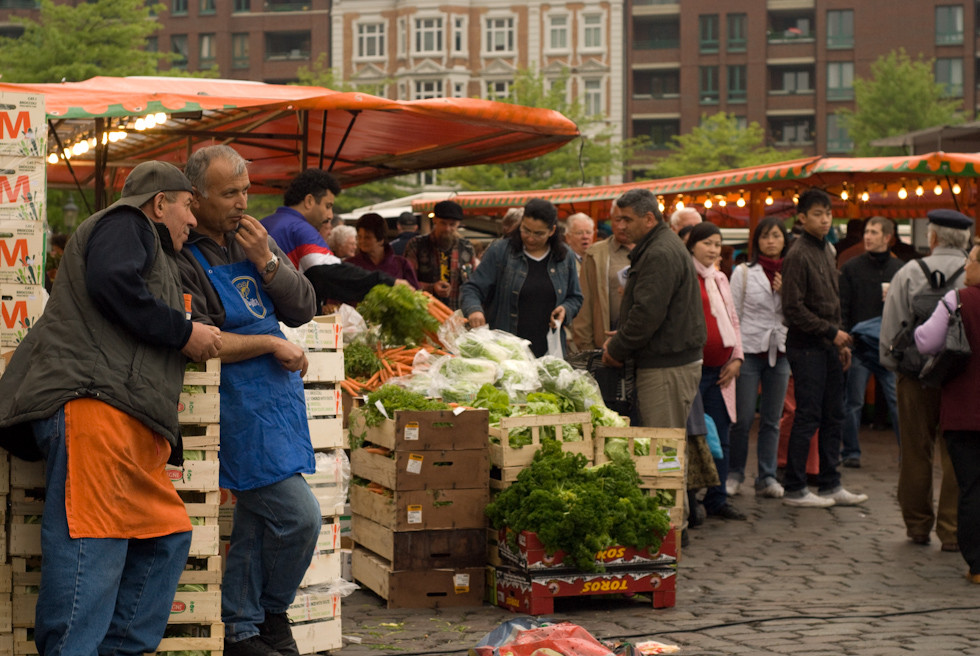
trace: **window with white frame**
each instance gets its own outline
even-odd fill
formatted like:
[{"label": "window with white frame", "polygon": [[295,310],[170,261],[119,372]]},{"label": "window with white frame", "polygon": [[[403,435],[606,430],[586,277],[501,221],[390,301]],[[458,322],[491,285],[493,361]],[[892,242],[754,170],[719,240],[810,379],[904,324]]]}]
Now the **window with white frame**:
[{"label": "window with white frame", "polygon": [[428,18],[417,18],[415,21],[415,52],[423,54],[438,54],[444,52],[443,39],[443,19],[440,17],[432,17]]},{"label": "window with white frame", "polygon": [[566,51],[569,46],[569,39],[568,35],[569,23],[569,16],[566,14],[554,14],[548,16],[548,50],[553,51]]},{"label": "window with white frame", "polygon": [[443,97],[443,80],[417,80],[414,84],[414,89],[413,100],[437,98]]},{"label": "window with white frame", "polygon": [[397,56],[402,57],[406,56],[407,52],[406,51],[407,46],[406,44],[407,22],[405,18],[399,18],[397,21],[397,36],[396,40],[397,52]]},{"label": "window with white frame", "polygon": [[362,23],[357,26],[357,59],[378,59],[385,57],[385,27],[384,23]]},{"label": "window with white frame", "polygon": [[452,52],[455,54],[465,54],[467,47],[467,20],[465,16],[455,16],[452,22]]},{"label": "window with white frame", "polygon": [[600,14],[586,14],[582,16],[582,49],[589,50],[597,50],[603,48],[602,28],[603,22],[603,16]]},{"label": "window with white frame", "polygon": [[453,98],[464,98],[465,94],[466,84],[463,82],[453,82]]},{"label": "window with white frame", "polygon": [[492,100],[504,100],[508,98],[510,90],[510,80],[496,80],[494,81],[488,81],[486,86],[487,90],[487,99]]},{"label": "window with white frame", "polygon": [[491,53],[513,53],[515,48],[515,40],[514,17],[492,17],[486,19],[486,52]]},{"label": "window with white frame", "polygon": [[604,115],[604,102],[602,88],[602,79],[588,79],[584,81],[584,109],[587,116],[600,116]]}]

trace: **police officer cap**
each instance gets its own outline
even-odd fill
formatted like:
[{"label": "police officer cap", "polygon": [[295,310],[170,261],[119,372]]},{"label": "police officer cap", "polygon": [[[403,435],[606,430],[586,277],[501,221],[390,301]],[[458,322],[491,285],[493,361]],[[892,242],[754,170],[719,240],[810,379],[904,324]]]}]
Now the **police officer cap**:
[{"label": "police officer cap", "polygon": [[969,230],[974,224],[974,220],[958,211],[947,209],[937,209],[928,212],[927,217],[929,222],[938,226],[961,230]]}]

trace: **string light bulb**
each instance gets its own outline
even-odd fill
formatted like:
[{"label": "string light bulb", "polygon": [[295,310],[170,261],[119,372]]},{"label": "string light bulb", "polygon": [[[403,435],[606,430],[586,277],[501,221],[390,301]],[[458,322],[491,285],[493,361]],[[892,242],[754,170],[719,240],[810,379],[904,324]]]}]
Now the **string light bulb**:
[{"label": "string light bulb", "polygon": [[680,199],[676,201],[676,208],[679,212],[679,210],[683,210],[685,207],[684,201]]},{"label": "string light bulb", "polygon": [[744,198],[744,196],[742,192],[741,191],[739,197],[735,204],[740,208],[742,208],[745,206],[746,202]]},{"label": "string light bulb", "polygon": [[940,182],[937,180],[935,185],[933,189],[933,193],[937,196],[939,196],[943,193],[943,189]]},{"label": "string light bulb", "polygon": [[903,183],[898,192],[898,198],[902,200],[903,200],[907,199],[908,195],[908,191],[904,184],[905,183]]},{"label": "string light bulb", "polygon": [[921,182],[922,181],[919,181],[915,190],[915,194],[918,198],[919,197],[923,196],[924,192],[924,188]]},{"label": "string light bulb", "polygon": [[771,189],[768,189],[768,191],[767,196],[765,200],[765,205],[770,206],[774,203],[774,199],[772,195]]},{"label": "string light bulb", "polygon": [[710,196],[705,199],[703,206],[706,209],[711,209],[713,205],[713,203],[711,198]]},{"label": "string light bulb", "polygon": [[958,182],[954,182],[953,186],[951,188],[952,193],[956,195],[960,194],[962,190],[961,187]]},{"label": "string light bulb", "polygon": [[867,188],[865,188],[863,192],[862,192],[860,196],[860,200],[863,202],[868,202],[870,196],[869,192]]},{"label": "string light bulb", "polygon": [[843,183],[842,190],[840,194],[840,196],[841,200],[846,201],[848,200],[849,196],[847,185],[846,183]]},{"label": "string light bulb", "polygon": [[49,164],[57,164],[58,162],[58,155],[53,152],[48,155],[48,156],[47,160]]},{"label": "string light bulb", "polygon": [[718,200],[719,207],[723,208],[727,206],[727,199],[723,198],[722,198]]}]

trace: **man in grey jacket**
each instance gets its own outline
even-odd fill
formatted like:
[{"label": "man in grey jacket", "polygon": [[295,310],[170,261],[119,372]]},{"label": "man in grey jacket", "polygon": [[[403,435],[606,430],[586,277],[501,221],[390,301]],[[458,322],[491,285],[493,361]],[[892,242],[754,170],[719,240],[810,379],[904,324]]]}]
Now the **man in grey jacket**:
[{"label": "man in grey jacket", "polygon": [[182,463],[177,407],[186,361],[215,357],[222,343],[216,329],[187,319],[175,259],[195,221],[190,211],[191,184],[176,167],[162,162],[145,162],[135,167],[126,180],[120,201],[84,220],[69,241],[45,312],[17,349],[0,382],[0,443],[17,455],[46,458],[45,504],[41,527],[42,573],[36,612],[34,638],[40,654],[142,653],[155,651],[170,617],[171,602],[190,549],[191,527],[184,505],[166,474],[165,465]]},{"label": "man in grey jacket", "polygon": [[[925,545],[930,542],[930,535],[934,528],[945,551],[957,551],[957,505],[959,490],[949,455],[939,427],[940,389],[926,387],[916,378],[899,373],[896,386],[898,403],[898,419],[901,436],[901,459],[898,486],[898,498],[909,539],[916,544]],[[931,254],[921,260],[933,273],[941,274],[948,282],[964,266],[973,220],[954,210],[934,210],[928,213],[928,238]],[[885,301],[881,327],[879,353],[882,365],[896,372],[898,363],[888,348],[902,328],[902,323],[913,319],[912,298],[928,284],[917,259],[905,264],[892,278]],[[942,470],[942,479],[937,507],[934,511],[933,472],[934,454],[938,445]],[[961,288],[966,284],[961,272],[955,280],[955,286]]]},{"label": "man in grey jacket", "polygon": [[700,295],[700,287],[690,254],[664,221],[656,197],[647,189],[634,189],[625,193],[614,202],[612,220],[623,222],[627,238],[636,244],[629,256],[631,264],[622,300],[618,331],[604,344],[603,361],[607,366],[622,367],[627,358],[635,361],[637,398],[643,426],[683,428],[700,382],[702,352],[707,336]]}]

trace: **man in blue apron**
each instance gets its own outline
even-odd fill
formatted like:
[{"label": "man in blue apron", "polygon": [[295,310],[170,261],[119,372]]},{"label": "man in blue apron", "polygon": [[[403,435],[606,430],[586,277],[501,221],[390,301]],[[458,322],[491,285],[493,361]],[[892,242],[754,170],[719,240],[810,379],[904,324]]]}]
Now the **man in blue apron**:
[{"label": "man in blue apron", "polygon": [[192,295],[192,318],[220,327],[222,340],[220,485],[234,491],[237,501],[223,582],[222,601],[226,656],[271,656],[298,654],[285,613],[312,559],[321,524],[319,505],[301,474],[315,471],[301,379],[308,365],[303,349],[284,339],[277,322],[293,326],[309,322],[316,312],[316,298],[311,282],[297,272],[259,221],[245,214],[249,181],[245,160],[228,146],[210,146],[193,153],[184,170],[194,186],[193,212],[198,222],[179,261],[184,291]]}]

